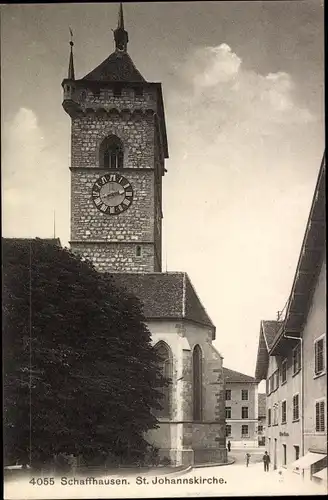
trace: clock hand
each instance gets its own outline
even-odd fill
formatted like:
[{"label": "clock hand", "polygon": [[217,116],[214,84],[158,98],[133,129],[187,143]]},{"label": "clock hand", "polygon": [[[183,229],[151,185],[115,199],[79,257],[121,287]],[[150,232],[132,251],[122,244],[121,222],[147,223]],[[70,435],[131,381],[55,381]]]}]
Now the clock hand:
[{"label": "clock hand", "polygon": [[117,191],[109,193],[102,195],[102,197],[113,197],[119,195],[124,194],[124,190],[120,190],[122,191]]}]

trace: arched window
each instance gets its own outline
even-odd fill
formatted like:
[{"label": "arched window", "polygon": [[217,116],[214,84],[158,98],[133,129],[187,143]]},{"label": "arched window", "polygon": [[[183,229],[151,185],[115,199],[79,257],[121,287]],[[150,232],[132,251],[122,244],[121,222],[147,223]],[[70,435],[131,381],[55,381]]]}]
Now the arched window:
[{"label": "arched window", "polygon": [[137,245],[136,250],[136,255],[137,257],[141,257],[142,255],[142,249],[140,245]]},{"label": "arched window", "polygon": [[116,169],[123,168],[123,144],[121,140],[117,136],[111,135],[103,140],[100,146],[99,151],[100,166],[104,168],[112,169]]},{"label": "arched window", "polygon": [[202,418],[202,352],[199,346],[200,345],[196,345],[193,351],[193,360],[192,358],[193,366],[193,421],[200,421]]},{"label": "arched window", "polygon": [[[168,345],[163,342],[159,342],[155,347],[157,353],[160,358],[159,364],[159,368],[164,378],[171,380],[172,376],[172,357],[170,349]],[[170,418],[171,404],[171,384],[167,386],[159,389],[163,397],[160,400],[161,410],[156,410],[156,417],[165,417]]]}]

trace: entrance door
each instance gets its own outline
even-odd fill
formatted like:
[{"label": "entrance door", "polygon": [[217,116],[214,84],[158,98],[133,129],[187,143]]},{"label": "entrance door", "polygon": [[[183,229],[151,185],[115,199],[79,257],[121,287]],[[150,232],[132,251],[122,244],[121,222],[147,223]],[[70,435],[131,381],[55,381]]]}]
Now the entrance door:
[{"label": "entrance door", "polygon": [[275,437],[274,442],[274,463],[273,465],[274,471],[277,467],[277,440]]}]

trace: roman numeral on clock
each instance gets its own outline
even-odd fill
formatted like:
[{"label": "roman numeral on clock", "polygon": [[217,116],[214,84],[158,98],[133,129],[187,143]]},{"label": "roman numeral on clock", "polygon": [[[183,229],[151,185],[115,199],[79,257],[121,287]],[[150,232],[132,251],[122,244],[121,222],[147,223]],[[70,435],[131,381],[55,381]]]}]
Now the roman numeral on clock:
[{"label": "roman numeral on clock", "polygon": [[128,209],[132,202],[134,193],[133,194],[133,189],[129,181],[123,176],[119,174],[112,173],[110,174],[104,174],[94,182],[91,192],[91,196],[96,208],[104,214],[112,215],[116,215],[121,213]]}]

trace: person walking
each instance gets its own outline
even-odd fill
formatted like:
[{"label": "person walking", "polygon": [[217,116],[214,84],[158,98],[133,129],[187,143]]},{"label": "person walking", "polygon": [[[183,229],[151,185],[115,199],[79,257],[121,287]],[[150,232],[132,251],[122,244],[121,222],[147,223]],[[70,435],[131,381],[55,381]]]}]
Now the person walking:
[{"label": "person walking", "polygon": [[230,439],[227,444],[228,453],[229,452],[231,451],[231,444]]},{"label": "person walking", "polygon": [[266,450],[264,455],[263,455],[264,471],[269,471],[270,457],[267,451]]},{"label": "person walking", "polygon": [[245,457],[246,459],[246,467],[250,466],[249,465],[250,458],[250,454],[247,452]]}]

